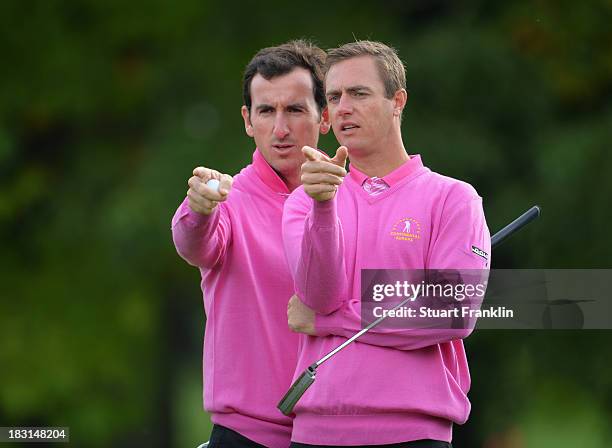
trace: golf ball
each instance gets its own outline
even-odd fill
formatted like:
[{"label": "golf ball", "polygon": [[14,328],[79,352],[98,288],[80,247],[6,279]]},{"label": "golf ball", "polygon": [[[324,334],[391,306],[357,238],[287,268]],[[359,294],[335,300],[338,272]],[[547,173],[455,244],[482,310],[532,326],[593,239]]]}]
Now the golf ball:
[{"label": "golf ball", "polygon": [[220,190],[219,189],[220,182],[216,179],[210,179],[206,184],[207,186],[216,191]]}]

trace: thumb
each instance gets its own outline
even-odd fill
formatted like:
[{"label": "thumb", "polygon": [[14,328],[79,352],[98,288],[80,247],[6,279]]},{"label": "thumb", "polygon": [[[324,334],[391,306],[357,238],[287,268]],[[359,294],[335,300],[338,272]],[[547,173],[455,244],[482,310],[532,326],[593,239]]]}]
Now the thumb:
[{"label": "thumb", "polygon": [[232,187],[233,180],[232,176],[230,176],[226,174],[224,174],[221,179],[219,187],[219,193],[223,196],[224,196],[228,195]]},{"label": "thumb", "polygon": [[335,156],[331,160],[331,162],[340,167],[345,168],[346,162],[348,155],[348,151],[347,147],[343,146],[340,146],[337,150]]}]

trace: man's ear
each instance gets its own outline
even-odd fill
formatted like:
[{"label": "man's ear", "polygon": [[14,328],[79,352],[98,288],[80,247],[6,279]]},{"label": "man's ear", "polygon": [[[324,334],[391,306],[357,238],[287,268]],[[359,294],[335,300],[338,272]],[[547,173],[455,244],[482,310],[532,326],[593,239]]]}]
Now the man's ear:
[{"label": "man's ear", "polygon": [[327,107],[325,107],[321,113],[320,133],[324,135],[328,133],[331,127],[331,123],[329,117],[329,112]]},{"label": "man's ear", "polygon": [[254,135],[253,129],[250,118],[250,114],[248,109],[244,104],[241,108],[241,114],[243,118],[244,121],[246,134],[250,137],[253,137]]},{"label": "man's ear", "polygon": [[393,99],[394,105],[394,115],[399,117],[400,116],[407,102],[408,98],[408,92],[404,89],[399,89],[394,95]]}]

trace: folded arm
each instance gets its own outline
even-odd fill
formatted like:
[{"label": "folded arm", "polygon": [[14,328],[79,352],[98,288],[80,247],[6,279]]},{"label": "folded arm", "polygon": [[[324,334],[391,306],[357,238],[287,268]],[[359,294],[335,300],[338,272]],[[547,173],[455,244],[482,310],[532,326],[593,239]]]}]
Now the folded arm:
[{"label": "folded arm", "polygon": [[336,210],[336,199],[320,202],[312,199],[300,188],[294,192],[286,202],[283,215],[283,238],[288,264],[294,279],[296,293],[305,305],[320,314],[328,314],[342,306],[342,297],[346,297],[347,279],[344,258],[344,238]]},{"label": "folded arm", "polygon": [[[490,251],[490,237],[484,216],[481,199],[476,196],[471,198],[453,203],[444,211],[439,224],[439,229],[433,237],[425,268],[430,269],[455,271],[459,277],[456,281],[462,282],[461,277],[468,284],[480,283],[485,284],[488,277]],[[473,330],[475,320],[458,320],[451,317],[447,319],[439,318],[435,320],[436,328],[391,328],[383,323],[364,334],[359,340],[368,344],[404,350],[413,350],[453,340],[466,338]],[[315,314],[314,333],[319,336],[333,335],[350,337],[362,329],[361,300],[355,299],[344,303],[341,308],[328,315]],[[482,296],[471,299],[469,309],[479,308]],[[418,309],[418,299],[409,306]],[[472,250],[473,245],[481,251]]]}]

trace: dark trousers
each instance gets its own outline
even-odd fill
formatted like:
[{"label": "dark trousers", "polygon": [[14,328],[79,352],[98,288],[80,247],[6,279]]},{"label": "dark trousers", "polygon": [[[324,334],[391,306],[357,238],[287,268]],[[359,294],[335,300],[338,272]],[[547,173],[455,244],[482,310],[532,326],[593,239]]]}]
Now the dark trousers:
[{"label": "dark trousers", "polygon": [[[428,440],[419,440],[400,443],[381,445],[373,445],[351,446],[355,448],[452,448],[451,444],[447,442]],[[349,448],[345,446],[335,446],[313,445],[292,442],[289,448]]]},{"label": "dark trousers", "polygon": [[208,448],[265,448],[264,446],[257,443],[228,428],[214,424],[211,434]]}]

